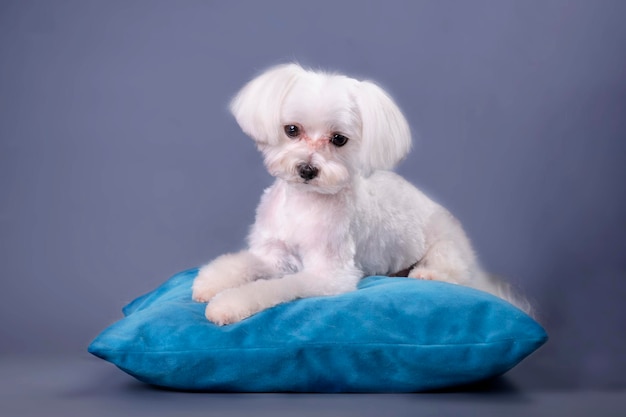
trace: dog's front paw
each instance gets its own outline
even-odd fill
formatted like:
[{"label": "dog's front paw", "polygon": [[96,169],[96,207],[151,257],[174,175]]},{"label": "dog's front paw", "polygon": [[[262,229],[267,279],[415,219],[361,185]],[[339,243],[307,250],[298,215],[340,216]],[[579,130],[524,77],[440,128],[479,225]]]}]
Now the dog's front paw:
[{"label": "dog's front paw", "polygon": [[207,302],[213,298],[217,292],[213,287],[213,286],[204,281],[195,280],[192,287],[192,299],[197,302]]},{"label": "dog's front paw", "polygon": [[250,307],[250,305],[240,293],[235,289],[230,289],[222,292],[215,296],[207,306],[205,313],[207,319],[212,322],[220,326],[238,322],[250,316],[255,312]]},{"label": "dog's front paw", "polygon": [[213,298],[217,293],[224,289],[224,285],[219,280],[219,276],[215,274],[210,263],[200,269],[197,276],[194,281],[192,287],[192,300],[199,302],[207,302]]}]

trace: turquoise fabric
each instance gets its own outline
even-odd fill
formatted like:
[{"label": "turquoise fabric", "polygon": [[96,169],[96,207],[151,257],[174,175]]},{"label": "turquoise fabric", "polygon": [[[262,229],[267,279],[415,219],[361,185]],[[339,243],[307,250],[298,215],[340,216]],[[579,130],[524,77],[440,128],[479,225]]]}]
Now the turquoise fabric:
[{"label": "turquoise fabric", "polygon": [[191,301],[191,285],[198,269],[192,269],[176,275],[155,290],[135,300],[124,308],[125,317],[104,330],[88,347],[91,353],[113,364],[142,381],[159,386],[184,390],[258,392],[286,391],[299,392],[409,392],[429,390],[474,382],[504,373],[548,340],[544,329],[530,317],[505,301],[483,292],[452,284],[403,278],[369,277],[362,280],[357,291],[335,296],[302,299],[266,310],[239,323],[222,327],[209,323],[204,316],[205,305]]}]

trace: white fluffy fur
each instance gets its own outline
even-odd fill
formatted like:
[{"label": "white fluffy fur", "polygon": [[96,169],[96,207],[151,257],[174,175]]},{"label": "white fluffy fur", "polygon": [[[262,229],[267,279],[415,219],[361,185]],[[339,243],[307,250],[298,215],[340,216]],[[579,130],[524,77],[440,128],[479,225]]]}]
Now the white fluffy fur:
[{"label": "white fluffy fur", "polygon": [[[206,318],[220,325],[234,323],[277,304],[304,297],[332,295],[354,290],[362,277],[376,274],[391,275],[410,268],[409,277],[461,284],[488,291],[511,301],[512,297],[505,286],[490,279],[479,266],[468,239],[458,221],[443,208],[390,170],[410,151],[411,139],[408,123],[394,102],[380,87],[368,81],[360,81],[341,75],[306,70],[295,64],[287,64],[270,69],[248,83],[231,101],[231,110],[240,126],[256,143],[275,182],[262,196],[248,241],[248,249],[238,253],[223,255],[201,268],[193,284],[193,300],[207,302]],[[308,164],[319,170],[314,179],[302,179],[298,166]],[[329,140],[335,132],[348,137],[348,142],[339,148]],[[284,131],[284,125],[297,125],[300,129],[299,137],[291,138]]]}]

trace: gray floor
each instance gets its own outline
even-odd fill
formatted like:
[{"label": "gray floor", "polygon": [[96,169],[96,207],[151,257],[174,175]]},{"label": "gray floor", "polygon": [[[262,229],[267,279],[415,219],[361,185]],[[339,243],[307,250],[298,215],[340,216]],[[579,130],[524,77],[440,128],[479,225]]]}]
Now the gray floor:
[{"label": "gray floor", "polygon": [[164,415],[207,416],[213,415],[228,416],[306,416],[313,415],[336,416],[475,416],[616,416],[626,416],[626,389],[591,390],[559,387],[560,383],[549,374],[537,374],[536,361],[524,362],[506,375],[484,384],[441,392],[413,394],[234,394],[173,392],[153,388],[137,381],[106,362],[82,354],[74,357],[66,356],[47,357],[39,356],[5,356],[0,359],[0,416],[116,416],[125,415],[154,417]]}]

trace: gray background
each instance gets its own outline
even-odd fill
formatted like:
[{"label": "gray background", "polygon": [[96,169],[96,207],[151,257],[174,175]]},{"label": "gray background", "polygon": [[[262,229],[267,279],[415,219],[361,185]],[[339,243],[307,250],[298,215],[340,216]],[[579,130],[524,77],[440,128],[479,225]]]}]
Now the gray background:
[{"label": "gray background", "polygon": [[512,372],[512,384],[550,389],[626,389],[626,339],[624,335],[626,268],[623,243],[626,232],[626,2],[620,1],[246,1],[0,1],[0,352],[5,359],[17,354],[85,356],[86,345],[103,327],[120,318],[122,305],[179,271],[241,247],[262,189],[272,183],[254,147],[226,110],[228,100],[247,80],[270,65],[290,61],[376,80],[396,98],[415,132],[415,149],[397,170],[448,208],[462,221],[487,269],[509,278],[532,299],[552,340]]}]

